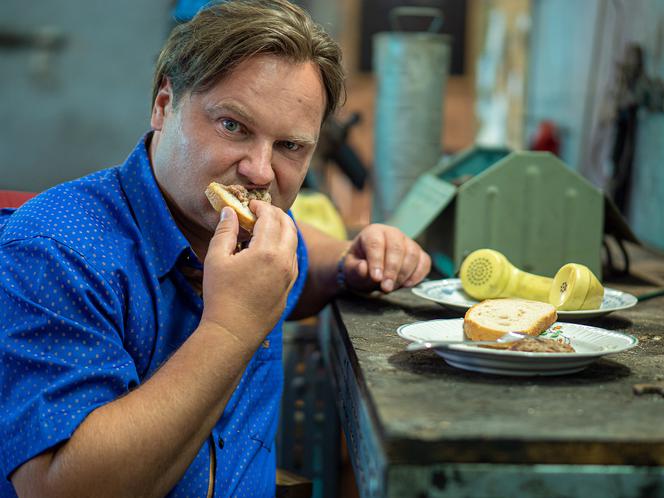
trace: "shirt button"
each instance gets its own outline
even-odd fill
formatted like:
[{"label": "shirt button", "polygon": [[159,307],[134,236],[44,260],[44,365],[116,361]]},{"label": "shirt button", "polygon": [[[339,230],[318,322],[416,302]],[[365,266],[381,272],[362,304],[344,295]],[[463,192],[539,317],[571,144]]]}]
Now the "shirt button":
[{"label": "shirt button", "polygon": [[224,445],[224,440],[220,435],[217,440],[218,446],[221,449],[223,449]]}]

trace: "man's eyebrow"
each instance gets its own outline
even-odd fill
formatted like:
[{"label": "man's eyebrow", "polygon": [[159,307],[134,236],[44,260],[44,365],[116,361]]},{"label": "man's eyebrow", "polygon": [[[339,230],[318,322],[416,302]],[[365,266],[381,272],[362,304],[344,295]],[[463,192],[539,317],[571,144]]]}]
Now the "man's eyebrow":
[{"label": "man's eyebrow", "polygon": [[243,107],[238,105],[231,102],[221,103],[211,105],[208,109],[209,112],[214,112],[229,111],[240,117],[239,118],[243,121],[251,126],[255,126],[256,122]]},{"label": "man's eyebrow", "polygon": [[315,146],[317,143],[317,138],[316,138],[309,136],[293,136],[283,141],[289,141],[300,144],[304,145],[308,145]]}]

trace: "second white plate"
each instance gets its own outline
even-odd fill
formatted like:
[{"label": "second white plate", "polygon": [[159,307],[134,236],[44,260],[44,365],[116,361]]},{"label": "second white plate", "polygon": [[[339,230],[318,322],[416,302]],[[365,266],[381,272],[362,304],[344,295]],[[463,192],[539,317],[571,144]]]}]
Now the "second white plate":
[{"label": "second white plate", "polygon": [[[478,302],[466,294],[462,287],[460,278],[451,278],[439,280],[427,281],[413,288],[412,292],[420,297],[436,302],[456,311],[463,312]],[[602,316],[615,311],[631,308],[637,304],[637,298],[628,293],[605,287],[603,302],[599,309],[591,310],[565,311],[558,311],[558,317],[562,320],[587,319]]]},{"label": "second white plate", "polygon": [[[633,336],[596,327],[571,323],[556,322],[540,336],[547,337],[570,344],[575,349],[575,353],[539,353],[491,349],[479,347],[470,342],[462,344],[454,344],[434,349],[451,366],[463,369],[485,373],[514,376],[557,375],[575,373],[587,367],[590,363],[604,355],[621,352],[638,345],[638,340]],[[440,341],[464,341],[463,318],[424,321],[403,325],[397,329],[398,335],[407,340],[417,342]]]}]

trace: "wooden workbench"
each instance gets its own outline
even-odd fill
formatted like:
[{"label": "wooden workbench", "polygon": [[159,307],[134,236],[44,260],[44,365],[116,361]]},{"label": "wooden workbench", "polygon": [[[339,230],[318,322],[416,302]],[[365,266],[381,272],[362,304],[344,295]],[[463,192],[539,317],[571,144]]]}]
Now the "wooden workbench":
[{"label": "wooden workbench", "polygon": [[[664,396],[657,394],[635,395],[633,385],[664,380],[664,297],[649,299],[630,309],[584,323],[633,334],[641,341],[637,347],[623,353],[601,358],[582,372],[566,376],[521,378],[489,375],[455,369],[431,351],[409,353],[404,350],[407,342],[395,333],[399,325],[416,321],[460,316],[435,303],[419,298],[405,289],[384,297],[370,298],[351,295],[338,299],[333,307],[334,325],[321,342],[331,376],[359,491],[362,497],[434,497],[477,498],[518,497],[649,498],[664,497]],[[648,288],[610,285],[637,293]]]}]

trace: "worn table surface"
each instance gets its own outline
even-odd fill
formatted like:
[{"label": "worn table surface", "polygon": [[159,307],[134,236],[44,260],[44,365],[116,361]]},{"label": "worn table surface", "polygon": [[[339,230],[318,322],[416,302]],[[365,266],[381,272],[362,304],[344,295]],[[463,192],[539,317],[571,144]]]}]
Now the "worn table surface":
[{"label": "worn table surface", "polygon": [[[367,408],[369,421],[389,464],[424,464],[428,462],[526,464],[606,464],[648,466],[664,466],[664,396],[657,394],[634,395],[633,385],[664,380],[664,297],[649,299],[631,309],[581,323],[632,334],[639,339],[639,345],[629,351],[601,358],[579,373],[564,376],[523,378],[490,375],[461,370],[448,365],[432,351],[410,353],[403,350],[408,343],[396,334],[397,326],[422,320],[460,317],[437,304],[417,297],[408,290],[400,290],[388,296],[372,298],[353,295],[337,299],[334,309],[339,330],[339,347],[345,350],[359,394]],[[608,285],[639,294],[649,286]]]}]

